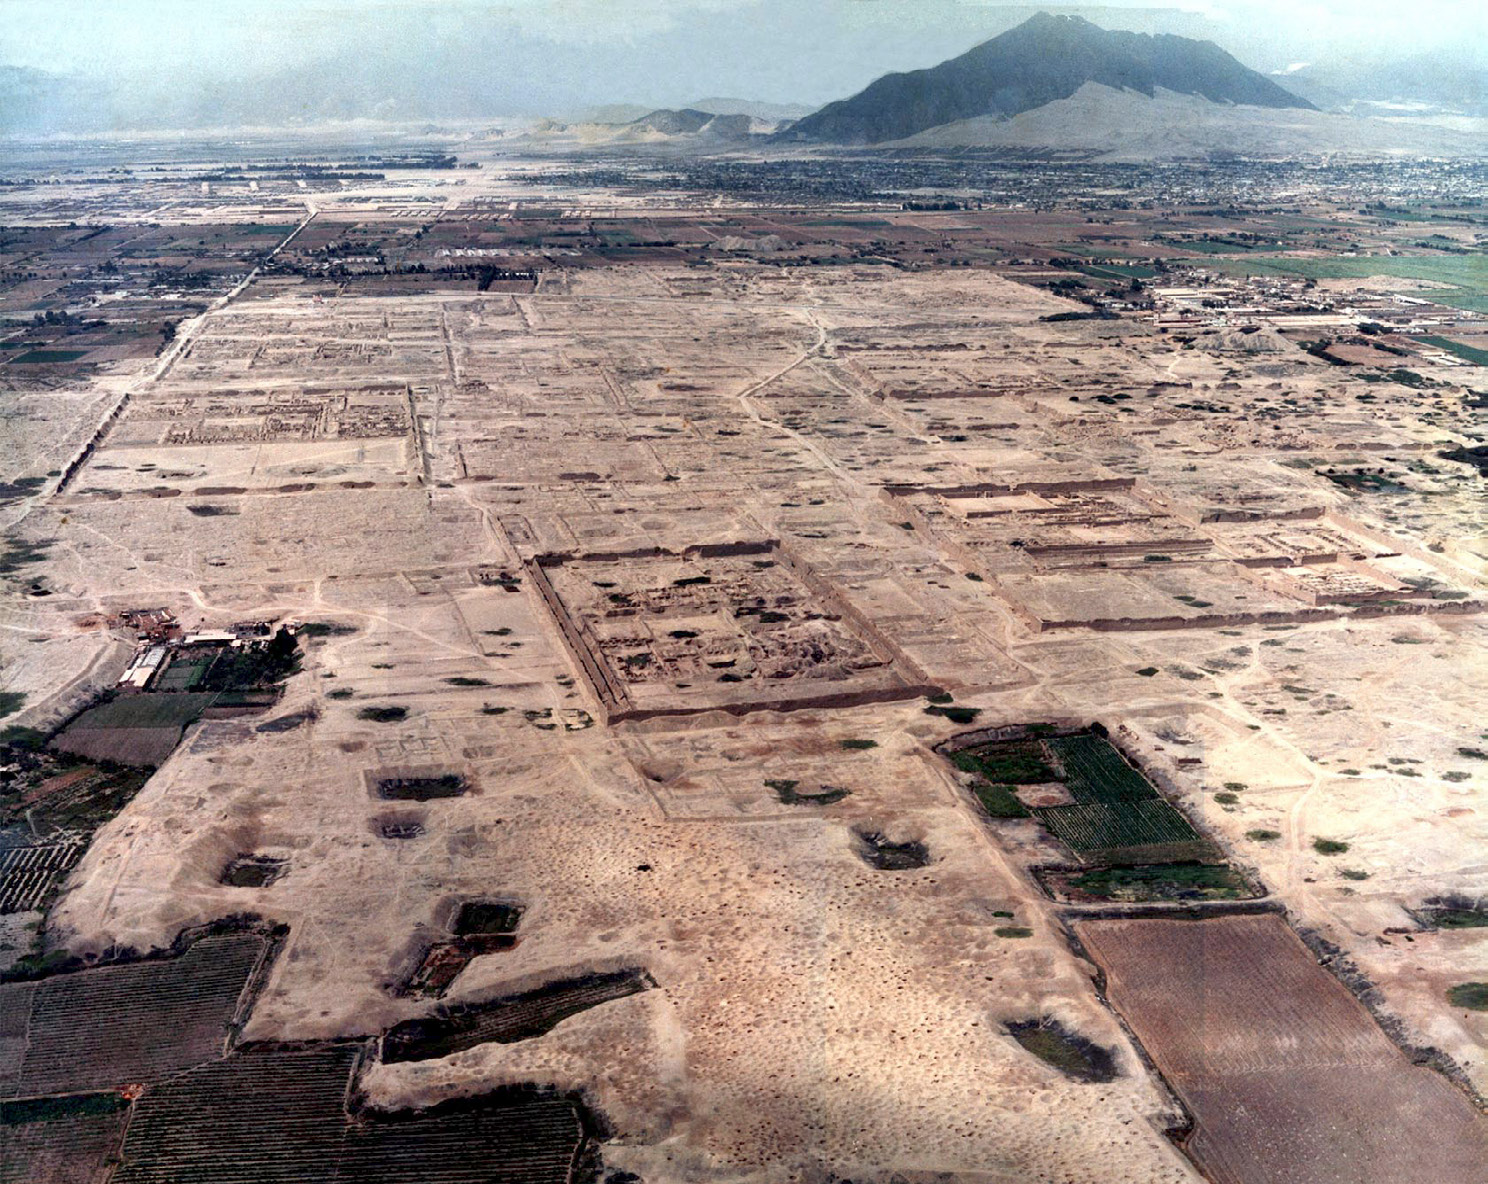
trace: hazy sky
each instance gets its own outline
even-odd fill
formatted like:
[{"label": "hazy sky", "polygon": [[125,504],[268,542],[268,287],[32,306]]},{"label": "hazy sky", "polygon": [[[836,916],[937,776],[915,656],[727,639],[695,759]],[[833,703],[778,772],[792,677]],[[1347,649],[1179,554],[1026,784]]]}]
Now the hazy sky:
[{"label": "hazy sky", "polygon": [[[477,78],[510,107],[538,111],[559,103],[619,101],[669,103],[720,95],[817,104],[852,92],[887,70],[931,65],[1007,28],[1031,6],[1002,0],[232,0],[0,0],[0,62],[111,82],[128,78],[161,93],[217,91],[314,68],[365,90],[404,71],[451,83]],[[1488,0],[1180,0],[1164,3],[1110,1],[1104,21],[1093,5],[1078,8],[1101,24],[1208,37],[1259,70],[1333,57],[1468,49],[1488,59]]]}]

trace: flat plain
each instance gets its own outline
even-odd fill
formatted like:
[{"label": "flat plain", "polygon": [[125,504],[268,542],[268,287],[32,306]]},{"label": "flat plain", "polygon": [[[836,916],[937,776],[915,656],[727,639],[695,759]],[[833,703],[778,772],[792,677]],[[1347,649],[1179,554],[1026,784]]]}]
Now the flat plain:
[{"label": "flat plain", "polygon": [[[243,987],[223,984],[179,1075],[83,1081],[133,1110],[64,1115],[98,1150],[64,1166],[36,1106],[67,1093],[66,1062],[25,1090],[27,1021],[0,1014],[0,1082],[35,1179],[145,1180],[406,1170],[482,1179],[455,1145],[543,1181],[955,1180],[1054,1184],[1469,1179],[1488,1079],[1488,1026],[1446,991],[1488,975],[1482,929],[1433,924],[1440,907],[1482,916],[1488,563],[1479,444],[1488,373],[1461,352],[1486,336],[1462,290],[1477,273],[1370,204],[1416,179],[1387,167],[1251,174],[1241,165],[1155,176],[1026,163],[959,182],[946,209],[912,209],[942,165],[844,162],[854,193],[822,193],[813,168],[739,163],[732,186],[621,161],[521,161],[476,142],[473,169],[359,164],[354,178],[300,175],[275,144],[256,182],[218,181],[217,146],[160,148],[160,172],[129,180],[84,166],[3,190],[0,687],[6,784],[0,821],[3,860],[5,999],[91,997],[93,975],[168,978],[232,937],[187,938],[230,920],[268,950]],[[1420,203],[1453,250],[1478,251],[1482,217],[1457,177]],[[291,1156],[241,1116],[295,1089],[305,1098],[304,1144]],[[235,1125],[222,1148],[171,1140],[213,1090]],[[283,628],[295,654],[269,677],[254,666]],[[1026,777],[995,754],[1010,743],[1043,755]],[[470,915],[500,917],[500,932],[462,932]]]}]

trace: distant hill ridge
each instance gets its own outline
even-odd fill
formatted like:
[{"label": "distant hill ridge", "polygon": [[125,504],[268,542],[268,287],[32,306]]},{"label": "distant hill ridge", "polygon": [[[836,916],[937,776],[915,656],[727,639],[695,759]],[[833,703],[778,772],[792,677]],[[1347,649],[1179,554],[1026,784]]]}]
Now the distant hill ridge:
[{"label": "distant hill ridge", "polygon": [[1041,14],[958,57],[926,70],[885,75],[854,97],[832,103],[781,132],[783,140],[848,144],[870,144],[903,139],[942,125],[984,116],[1010,117],[1072,96],[1089,82],[1153,96],[1158,88],[1222,103],[1263,107],[1313,109],[1313,105],[1244,65],[1215,44],[1177,36],[1109,31],[1079,17]]}]

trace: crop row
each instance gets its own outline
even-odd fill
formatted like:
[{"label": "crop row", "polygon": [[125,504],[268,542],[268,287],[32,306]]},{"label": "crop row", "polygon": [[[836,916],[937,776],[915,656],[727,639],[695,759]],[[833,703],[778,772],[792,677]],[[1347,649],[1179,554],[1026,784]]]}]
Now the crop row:
[{"label": "crop row", "polygon": [[360,1045],[324,1044],[305,1047],[259,1046],[187,1072],[150,1091],[136,1103],[113,1184],[411,1184],[565,1184],[586,1136],[582,1115],[573,1100],[534,1094],[455,1102],[424,1113],[348,1115],[347,1100],[363,1049]]},{"label": "crop row", "polygon": [[[222,1055],[229,1026],[243,990],[265,947],[258,935],[238,934],[202,938],[182,956],[56,976],[35,984],[29,1007],[29,1037],[15,1090],[17,1096],[104,1089],[153,1080]],[[0,994],[16,992],[23,983],[0,988]]]},{"label": "crop row", "polygon": [[1066,787],[1078,803],[1115,803],[1157,798],[1158,794],[1147,778],[1125,761],[1118,750],[1103,737],[1087,734],[1050,739],[1047,743],[1064,767]]},{"label": "crop row", "polygon": [[1037,809],[1033,811],[1053,835],[1078,853],[1107,848],[1117,848],[1200,841],[1200,836],[1180,813],[1164,799],[1128,801],[1115,804],[1085,803]]},{"label": "crop row", "polygon": [[87,838],[81,835],[69,835],[63,840],[0,850],[0,914],[21,912],[42,908],[56,885],[80,858],[86,848]]}]

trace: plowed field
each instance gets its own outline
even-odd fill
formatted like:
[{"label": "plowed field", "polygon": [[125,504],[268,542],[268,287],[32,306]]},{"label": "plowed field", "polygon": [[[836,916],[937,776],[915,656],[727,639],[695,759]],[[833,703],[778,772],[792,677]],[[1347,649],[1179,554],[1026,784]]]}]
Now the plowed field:
[{"label": "plowed field", "polygon": [[1410,1063],[1345,987],[1323,969],[1280,917],[1262,914],[1201,920],[1102,920],[1077,924],[1077,934],[1108,975],[1108,995],[1196,1119],[1188,1150],[1215,1184],[1481,1184],[1488,1164],[1488,1122],[1444,1076]]}]

